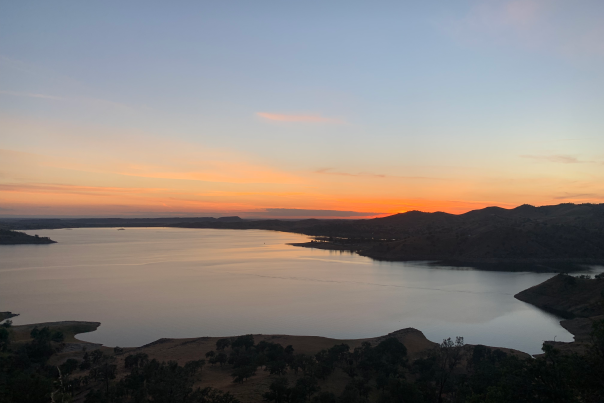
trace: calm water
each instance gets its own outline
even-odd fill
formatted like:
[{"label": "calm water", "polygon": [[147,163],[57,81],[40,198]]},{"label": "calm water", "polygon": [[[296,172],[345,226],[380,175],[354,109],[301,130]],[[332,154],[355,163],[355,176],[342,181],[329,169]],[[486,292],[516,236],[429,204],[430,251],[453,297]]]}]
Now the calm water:
[{"label": "calm water", "polygon": [[164,337],[226,336],[250,333],[272,333],[325,336],[339,338],[360,338],[378,336],[406,327],[417,327],[432,341],[462,335],[467,342],[514,348],[531,353],[539,353],[542,340],[572,341],[572,335],[559,326],[559,319],[513,298],[513,294],[550,278],[551,274],[492,272],[426,266],[421,264],[377,262],[351,254],[292,247],[285,243],[305,241],[308,237],[278,232],[159,228],[129,229],[122,231],[111,229],[88,229],[27,231],[57,240],[59,244],[0,246],[0,309],[21,313],[14,320],[15,324],[67,320],[99,321],[103,324],[96,332],[80,335],[81,339],[113,346],[138,346]]}]

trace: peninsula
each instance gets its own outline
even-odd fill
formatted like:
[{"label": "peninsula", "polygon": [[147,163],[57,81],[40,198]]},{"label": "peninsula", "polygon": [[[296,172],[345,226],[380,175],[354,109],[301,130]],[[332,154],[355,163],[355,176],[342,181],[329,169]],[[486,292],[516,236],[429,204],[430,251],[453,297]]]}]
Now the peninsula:
[{"label": "peninsula", "polygon": [[0,245],[7,245],[30,244],[51,244],[56,242],[47,237],[40,237],[37,235],[32,236],[25,233],[11,230],[0,229]]}]

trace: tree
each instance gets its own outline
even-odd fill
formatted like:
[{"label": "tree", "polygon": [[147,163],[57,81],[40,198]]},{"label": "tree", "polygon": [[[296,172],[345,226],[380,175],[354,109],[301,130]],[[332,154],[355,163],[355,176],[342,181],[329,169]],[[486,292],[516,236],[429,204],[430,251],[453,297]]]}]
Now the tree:
[{"label": "tree", "polygon": [[460,362],[462,357],[463,348],[464,344],[463,337],[456,337],[456,341],[454,342],[449,338],[444,340],[440,345],[436,356],[438,365],[437,370],[437,398],[439,403],[443,402],[443,394],[452,382],[454,371]]},{"label": "tree", "polygon": [[188,376],[194,377],[198,371],[202,373],[203,366],[205,366],[206,361],[202,359],[201,360],[191,361],[187,362],[184,367],[185,371],[186,372]]},{"label": "tree", "polygon": [[79,366],[79,362],[75,359],[70,358],[60,365],[60,369],[63,375],[68,375],[75,371],[78,367]]},{"label": "tree", "polygon": [[89,375],[91,379],[99,380],[103,383],[105,387],[105,391],[106,395],[109,395],[109,387],[110,381],[116,378],[117,370],[117,365],[114,364],[115,357],[103,355],[102,357],[97,359],[97,361],[92,360],[95,364],[90,370]]},{"label": "tree", "polygon": [[221,352],[215,358],[215,362],[218,362],[221,366],[227,362],[228,358],[228,357],[225,353]]},{"label": "tree", "polygon": [[216,345],[216,349],[219,351],[224,351],[224,349],[229,347],[231,344],[231,343],[230,339],[226,338],[222,338],[222,339],[217,340]]},{"label": "tree", "polygon": [[248,379],[256,374],[256,367],[252,365],[249,365],[245,366],[241,366],[237,368],[236,367],[231,375],[234,379],[234,382],[239,383],[241,383]]},{"label": "tree", "polygon": [[362,396],[359,391],[355,386],[354,383],[349,383],[345,388],[343,392],[336,401],[339,403],[366,403],[367,399]]},{"label": "tree", "polygon": [[378,396],[378,403],[392,403],[396,402],[415,403],[425,402],[424,401],[422,394],[415,384],[409,382],[403,379],[389,379],[384,392]]},{"label": "tree", "polygon": [[243,347],[246,350],[254,346],[254,340],[253,335],[249,334],[247,335],[239,336],[231,343],[231,347],[234,348],[239,348]]},{"label": "tree", "polygon": [[55,352],[51,344],[52,334],[48,327],[44,327],[41,329],[34,327],[30,333],[32,338],[32,342],[26,345],[27,354],[31,360],[37,363],[44,363]]},{"label": "tree", "polygon": [[11,336],[10,332],[7,327],[2,326],[1,328],[0,326],[0,351],[7,351],[9,347],[10,343],[10,336]]},{"label": "tree", "polygon": [[318,395],[314,397],[313,402],[314,403],[336,403],[336,397],[333,393],[324,391],[318,394]]},{"label": "tree", "polygon": [[187,402],[194,403],[241,403],[233,395],[227,392],[226,393],[212,388],[211,387],[207,387],[203,389],[198,388],[188,397]]},{"label": "tree", "polygon": [[54,342],[61,343],[64,341],[64,335],[62,331],[55,331],[57,332],[52,332],[51,336],[51,340]]},{"label": "tree", "polygon": [[279,377],[271,383],[269,387],[269,391],[263,394],[264,399],[270,402],[281,403],[285,403],[289,402],[289,398],[291,394],[291,389],[288,387],[289,385],[287,378]]},{"label": "tree", "polygon": [[145,366],[148,361],[148,355],[144,353],[137,353],[133,355],[128,355],[124,360],[125,369],[126,368],[139,368]]},{"label": "tree", "polygon": [[287,368],[287,364],[286,362],[282,360],[277,360],[279,361],[270,361],[267,365],[267,370],[268,368],[270,374],[273,375],[284,375],[287,373],[286,368]]},{"label": "tree", "polygon": [[146,375],[146,385],[149,395],[153,402],[185,402],[188,395],[192,392],[192,388],[194,381],[192,373],[179,365],[174,361],[170,361],[166,363],[162,363],[152,360],[145,369]]},{"label": "tree", "polygon": [[306,377],[306,376],[297,380],[296,385],[291,393],[294,395],[303,396],[305,400],[310,400],[314,394],[320,390],[317,379],[313,377]]},{"label": "tree", "polygon": [[15,376],[9,379],[6,386],[8,394],[10,397],[9,402],[16,403],[20,403],[43,402],[50,401],[50,395],[52,391],[52,383],[50,379],[35,373],[20,372]]}]

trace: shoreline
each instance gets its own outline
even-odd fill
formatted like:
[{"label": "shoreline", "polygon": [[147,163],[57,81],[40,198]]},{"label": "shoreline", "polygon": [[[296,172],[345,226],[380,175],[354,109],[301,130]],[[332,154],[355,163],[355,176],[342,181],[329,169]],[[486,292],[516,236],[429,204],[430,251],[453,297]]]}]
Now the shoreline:
[{"label": "shoreline", "polygon": [[[19,325],[11,327],[15,344],[31,343],[31,330],[48,326],[52,332],[61,331],[65,338],[55,345],[56,351],[47,363],[52,366],[62,367],[69,362],[84,362],[89,357],[104,357],[115,366],[115,379],[125,379],[132,370],[128,366],[133,359],[156,362],[185,367],[193,362],[202,363],[203,373],[193,382],[197,387],[210,388],[230,395],[240,402],[264,402],[264,393],[274,385],[276,377],[266,364],[255,364],[256,369],[243,383],[234,379],[236,370],[231,361],[233,350],[228,361],[223,349],[218,347],[224,340],[233,347],[236,339],[252,339],[252,346],[271,345],[285,347],[298,356],[307,357],[321,357],[339,346],[345,347],[347,351],[359,352],[369,349],[378,349],[394,339],[405,347],[405,362],[414,368],[421,368],[446,351],[452,352],[462,358],[457,369],[461,373],[471,370],[471,360],[478,356],[497,357],[510,357],[525,366],[544,358],[551,347],[565,355],[585,355],[589,350],[592,324],[604,319],[604,314],[596,317],[580,317],[559,321],[560,326],[573,335],[574,342],[543,341],[544,353],[531,355],[522,351],[503,347],[462,343],[453,347],[451,338],[441,344],[428,339],[420,330],[413,328],[400,329],[382,336],[359,339],[339,339],[316,336],[300,336],[280,334],[257,334],[223,337],[163,338],[139,347],[112,347],[79,340],[77,334],[95,331],[100,326],[100,322],[66,321]],[[572,291],[577,296],[566,309],[573,310],[583,305],[588,291],[591,296],[604,282],[604,278],[588,279],[584,276],[575,277],[559,275],[551,279],[521,292],[539,296],[555,295],[557,303],[565,303],[566,299],[556,291],[558,285],[568,283],[569,279],[574,279]],[[330,377],[317,380],[321,388],[334,394],[343,393],[349,383],[346,367],[336,367]],[[290,362],[289,370],[278,376],[294,384],[306,376],[306,369],[303,376]],[[74,402],[81,403],[94,386],[82,389],[74,395]],[[81,368],[73,374],[79,379],[86,376],[87,370]],[[212,361],[213,354],[223,355],[223,361]],[[541,309],[537,301],[525,301]],[[0,312],[1,314],[17,316],[10,312]]]},{"label": "shoreline", "polygon": [[[412,357],[420,357],[422,353],[438,346],[438,342],[431,341],[419,330],[411,327],[396,330],[385,335],[358,339],[334,338],[319,336],[276,334],[252,334],[256,340],[265,340],[285,344],[299,345],[297,350],[307,353],[318,352],[322,347],[327,348],[339,343],[345,343],[353,347],[359,347],[365,342],[375,345],[389,338],[397,338],[408,348]],[[14,331],[16,343],[22,343],[30,340],[29,333],[35,328],[48,327],[52,330],[60,330],[65,334],[64,347],[60,353],[86,351],[91,351],[96,348],[113,349],[120,346],[108,346],[101,343],[88,342],[77,338],[79,334],[94,332],[101,326],[101,322],[77,321],[59,321],[55,322],[46,322],[17,325],[10,327]],[[161,338],[149,343],[140,346],[128,347],[122,347],[126,352],[137,352],[150,350],[171,350],[178,347],[183,348],[189,345],[207,344],[212,346],[218,339],[235,338],[241,335],[233,335],[229,336],[214,336],[171,338]],[[491,346],[479,344],[493,350],[497,349],[521,357],[528,358],[532,356],[525,352],[507,347]],[[465,344],[469,347],[473,347],[477,344]]]},{"label": "shoreline", "polygon": [[[375,261],[394,262],[421,262],[436,266],[447,266],[488,271],[550,273],[572,273],[584,271],[586,266],[592,265],[596,266],[604,264],[603,260],[592,258],[576,258],[572,259],[554,258],[481,258],[476,259],[462,258],[454,258],[437,255],[394,256],[375,247],[381,245],[381,241],[363,242],[343,244],[331,241],[319,241],[314,239],[307,242],[301,242],[285,243],[290,246],[314,249],[347,252],[369,258]],[[125,225],[126,228],[166,228],[231,230],[238,231],[251,229],[255,230],[281,232],[303,235],[316,238],[317,236],[308,234],[302,231],[292,230],[281,228],[241,228],[224,226],[224,222],[220,225],[189,226],[179,225],[145,225],[133,226]],[[52,244],[57,242],[47,237],[36,237],[21,233],[27,237],[35,240],[17,243],[0,244],[0,246],[31,244]],[[115,228],[123,231],[125,228],[111,225],[109,226],[89,226],[36,228],[42,230],[56,230],[61,229],[65,230],[95,228]],[[25,228],[20,231],[35,230],[29,228]]]},{"label": "shoreline", "polygon": [[[574,351],[581,348],[588,341],[592,323],[599,320],[604,320],[604,307],[602,298],[604,297],[604,277],[599,276],[594,279],[584,276],[575,277],[563,274],[559,274],[539,284],[517,293],[514,298],[530,304],[543,311],[553,313],[560,318],[559,325],[573,335],[574,341],[570,342],[559,342],[554,340],[544,341],[545,344],[560,346],[565,350]],[[15,333],[15,341],[20,342],[27,340],[32,329],[44,327],[62,331],[65,335],[65,345],[71,345],[70,351],[80,347],[112,348],[98,343],[87,342],[76,338],[78,334],[92,332],[98,329],[100,322],[77,321],[60,321],[15,325],[11,327]],[[389,337],[398,337],[404,335],[413,335],[413,339],[426,348],[430,345],[435,346],[435,342],[428,340],[420,330],[412,328],[406,328],[397,330],[386,335],[360,339],[339,339],[317,336],[290,335],[278,334],[258,334],[254,336],[264,339],[286,339],[299,342],[303,340],[320,340],[327,341],[331,344],[342,342],[360,345],[364,341],[374,343]],[[217,340],[223,337],[194,337],[192,338],[161,338],[153,342],[137,347],[126,347],[128,351],[145,349],[164,344],[184,344],[196,342],[203,340]],[[485,346],[489,348],[531,356],[527,353],[506,347]],[[20,314],[5,311],[0,313],[0,322]]]},{"label": "shoreline", "polygon": [[472,266],[478,269],[497,271],[576,272],[582,270],[582,265],[604,265],[604,234],[601,230],[604,225],[604,204],[562,204],[537,207],[525,204],[511,209],[488,207],[459,214],[413,211],[372,219],[243,219],[237,216],[224,217],[102,218],[0,218],[0,230],[25,230],[71,228],[131,228],[155,227],[203,229],[266,230],[300,234],[315,238],[310,242],[295,243],[294,246],[331,250],[349,251],[379,261],[434,261],[451,266]]},{"label": "shoreline", "polygon": [[[110,350],[119,347],[129,352],[136,352],[154,349],[158,346],[165,346],[158,349],[172,349],[176,346],[184,346],[208,341],[214,344],[216,340],[227,338],[234,338],[241,335],[170,338],[160,338],[152,342],[138,346],[123,347],[117,346],[109,346],[102,343],[91,342],[79,339],[77,335],[94,332],[101,326],[101,322],[79,321],[59,321],[55,322],[45,322],[16,325],[11,327],[14,333],[14,342],[23,343],[30,340],[30,332],[35,328],[48,327],[52,330],[61,330],[65,335],[64,346],[61,353],[72,353],[97,349]],[[320,336],[277,334],[252,334],[257,339],[302,346],[302,352],[313,352],[315,348],[321,347],[328,348],[338,343],[345,343],[353,347],[359,347],[364,341],[374,345],[388,338],[394,337],[400,339],[411,350],[412,354],[418,353],[418,357],[424,352],[439,345],[440,342],[429,340],[421,330],[410,327],[396,330],[385,335],[357,339],[335,338]],[[590,327],[586,325],[586,320],[595,318],[577,318],[570,320],[566,319],[559,322],[562,327],[572,334],[575,340],[571,342],[544,341],[544,343],[560,346],[574,346],[588,340]],[[494,346],[483,344],[465,344],[469,347],[480,345],[492,350],[499,350],[520,357],[528,358],[540,354],[530,354],[520,350],[502,346]]]},{"label": "shoreline", "polygon": [[372,259],[376,261],[395,262],[427,262],[431,265],[438,266],[446,266],[470,268],[487,271],[518,272],[553,273],[565,273],[580,272],[586,269],[582,266],[595,265],[601,265],[602,261],[591,259],[476,259],[472,260],[460,259],[441,258],[433,256],[427,256],[415,258],[394,258],[384,255],[366,250],[367,244],[357,244],[345,245],[324,241],[310,241],[308,242],[287,243],[287,245],[298,247],[313,249],[348,252]]}]

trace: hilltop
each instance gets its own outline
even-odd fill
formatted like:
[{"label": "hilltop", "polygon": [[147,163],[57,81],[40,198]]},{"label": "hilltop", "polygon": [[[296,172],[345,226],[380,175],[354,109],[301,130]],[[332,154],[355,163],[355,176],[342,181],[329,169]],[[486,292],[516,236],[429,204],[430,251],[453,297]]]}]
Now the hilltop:
[{"label": "hilltop", "polygon": [[315,241],[293,245],[315,248],[349,250],[378,260],[399,261],[436,261],[453,265],[472,265],[487,269],[510,270],[571,271],[578,268],[580,264],[594,264],[604,262],[604,204],[562,204],[554,206],[538,207],[523,205],[513,209],[490,207],[458,215],[439,212],[431,213],[412,211],[381,218],[365,220],[318,220],[314,219],[295,221],[268,220],[225,223],[183,223],[176,226],[198,228],[264,229],[301,233],[317,237]]},{"label": "hilltop", "polygon": [[431,213],[411,212],[374,220],[376,226],[391,233],[398,239],[388,242],[380,242],[361,251],[366,256],[386,260],[439,260],[452,263],[471,263],[495,266],[499,264],[515,265],[521,268],[526,265],[540,265],[551,269],[568,270],[568,264],[593,263],[604,261],[604,205],[582,205],[565,204],[554,206],[536,207],[525,205],[509,210],[496,207],[491,207],[458,215]]}]

